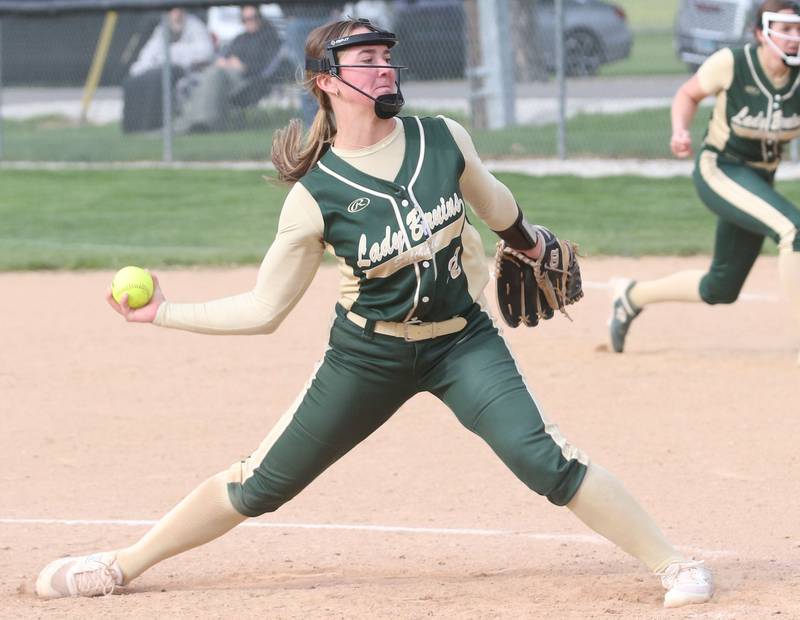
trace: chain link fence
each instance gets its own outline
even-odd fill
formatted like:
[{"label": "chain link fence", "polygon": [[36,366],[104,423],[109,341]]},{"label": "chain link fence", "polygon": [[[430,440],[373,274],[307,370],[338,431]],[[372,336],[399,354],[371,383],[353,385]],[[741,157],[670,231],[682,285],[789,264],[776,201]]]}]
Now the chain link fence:
[{"label": "chain link fence", "polygon": [[9,161],[105,162],[110,161],[219,161],[268,159],[272,133],[295,117],[309,119],[312,110],[297,83],[305,35],[315,26],[342,15],[368,18],[399,35],[394,60],[409,67],[400,77],[408,114],[447,114],[469,127],[481,154],[490,158],[567,157],[668,157],[669,103],[674,90],[689,75],[674,55],[671,32],[661,33],[657,55],[671,63],[664,75],[654,75],[652,63],[634,58],[638,44],[654,45],[655,37],[636,37],[619,6],[598,0],[364,0],[353,3],[278,2],[249,7],[218,5],[167,11],[125,10],[36,15],[0,14],[0,160]]}]

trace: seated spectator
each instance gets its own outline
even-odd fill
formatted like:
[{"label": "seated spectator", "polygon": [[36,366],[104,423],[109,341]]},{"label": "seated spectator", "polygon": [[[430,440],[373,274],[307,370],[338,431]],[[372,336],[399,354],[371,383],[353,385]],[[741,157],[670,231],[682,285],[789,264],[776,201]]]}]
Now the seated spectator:
[{"label": "seated spectator", "polygon": [[[123,83],[123,132],[145,131],[162,127],[162,69],[165,61],[163,28],[160,22],[130,68],[129,75]],[[214,47],[212,39],[202,20],[182,9],[170,9],[168,17],[170,45],[169,50],[170,55],[172,86],[188,72],[202,67],[213,61]]]},{"label": "seated spectator", "polygon": [[281,43],[277,31],[269,22],[265,21],[256,5],[242,5],[241,18],[245,31],[233,39],[225,54],[199,74],[197,82],[192,88],[174,125],[176,132],[205,131],[223,130],[227,128],[232,96],[241,89],[267,65],[279,51]]}]

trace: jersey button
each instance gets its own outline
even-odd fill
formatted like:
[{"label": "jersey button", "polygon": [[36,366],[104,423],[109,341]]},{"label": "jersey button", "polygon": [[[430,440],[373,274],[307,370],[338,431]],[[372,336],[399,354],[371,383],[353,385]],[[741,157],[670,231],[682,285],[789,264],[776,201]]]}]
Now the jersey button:
[{"label": "jersey button", "polygon": [[430,265],[429,261],[425,261],[421,264],[423,264],[423,267],[428,268]]},{"label": "jersey button", "polygon": [[424,296],[422,299],[423,304],[424,303],[428,303],[430,300],[428,296]]},{"label": "jersey button", "polygon": [[405,199],[404,198],[401,202],[401,204],[403,207],[407,207],[409,205],[409,201]]}]

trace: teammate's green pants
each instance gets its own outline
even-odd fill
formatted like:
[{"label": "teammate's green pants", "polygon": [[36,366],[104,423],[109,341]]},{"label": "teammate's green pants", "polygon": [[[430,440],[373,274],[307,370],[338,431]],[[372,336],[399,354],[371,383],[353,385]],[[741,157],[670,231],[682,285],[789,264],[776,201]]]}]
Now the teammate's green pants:
[{"label": "teammate's green pants", "polygon": [[461,332],[416,342],[370,332],[370,325],[362,329],[347,319],[339,305],[324,358],[304,392],[253,454],[242,465],[241,481],[228,483],[228,492],[235,509],[248,517],[274,511],[297,494],[324,470],[378,428],[413,395],[427,391],[441,399],[454,412],[463,425],[483,438],[506,464],[526,485],[559,506],[568,503],[578,489],[586,472],[586,457],[562,438],[556,426],[544,423],[538,408],[504,342],[489,317],[476,303],[466,316],[468,324]]},{"label": "teammate's green pants", "polygon": [[718,216],[714,253],[711,267],[700,283],[700,296],[708,304],[731,303],[735,301],[761,249],[765,237],[771,237],[783,250],[800,251],[800,210],[774,189],[774,173],[752,167],[709,150],[700,150],[693,176],[698,194],[707,207]]}]

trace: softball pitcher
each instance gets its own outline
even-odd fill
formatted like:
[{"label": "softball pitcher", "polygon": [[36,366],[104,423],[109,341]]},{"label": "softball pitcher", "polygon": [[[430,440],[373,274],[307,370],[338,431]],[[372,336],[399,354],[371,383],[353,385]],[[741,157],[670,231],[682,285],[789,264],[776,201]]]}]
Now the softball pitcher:
[{"label": "softball pitcher", "polygon": [[303,392],[250,456],[203,482],[136,543],[118,550],[56,560],[43,569],[36,583],[37,594],[48,598],[108,594],[158,562],[220,536],[248,518],[275,511],[382,424],[416,393],[427,391],[442,399],[466,428],[482,437],[526,485],[558,506],[566,505],[586,524],[633,555],[663,579],[666,606],[705,602],[713,595],[711,572],[700,562],[686,560],[669,542],[618,480],[565,440],[555,425],[546,421],[487,310],[481,294],[488,280],[487,262],[477,230],[469,223],[466,204],[508,243],[536,259],[541,251],[541,233],[525,221],[509,190],[492,176],[482,164],[465,129],[446,118],[395,117],[403,105],[397,66],[390,62],[396,37],[364,20],[343,20],[315,29],[306,40],[307,85],[321,106],[304,143],[296,120],[275,137],[272,156],[281,179],[294,183],[283,205],[277,235],[260,268],[254,289],[244,294],[200,304],[167,303],[158,283],[151,303],[132,311],[125,300],[110,305],[129,320],[209,334],[256,334],[273,332],[307,289],[326,250],[335,256],[343,275],[327,350]]},{"label": "softball pitcher", "polygon": [[675,157],[684,158],[692,154],[689,129],[700,102],[709,95],[716,95],[716,101],[702,146],[697,156],[693,179],[701,200],[718,218],[713,257],[709,271],[693,270],[680,272],[654,281],[640,282],[621,280],[615,292],[609,328],[613,351],[622,352],[630,325],[647,304],[668,301],[685,301],[726,304],[736,301],[746,278],[759,254],[765,237],[775,240],[779,249],[779,275],[783,291],[800,326],[800,210],[774,189],[774,179],[784,144],[800,135],[800,4],[784,0],[766,0],[758,9],[755,33],[758,45],[747,45],[741,49],[723,49],[712,55],[678,91],[673,101],[671,149]]}]

